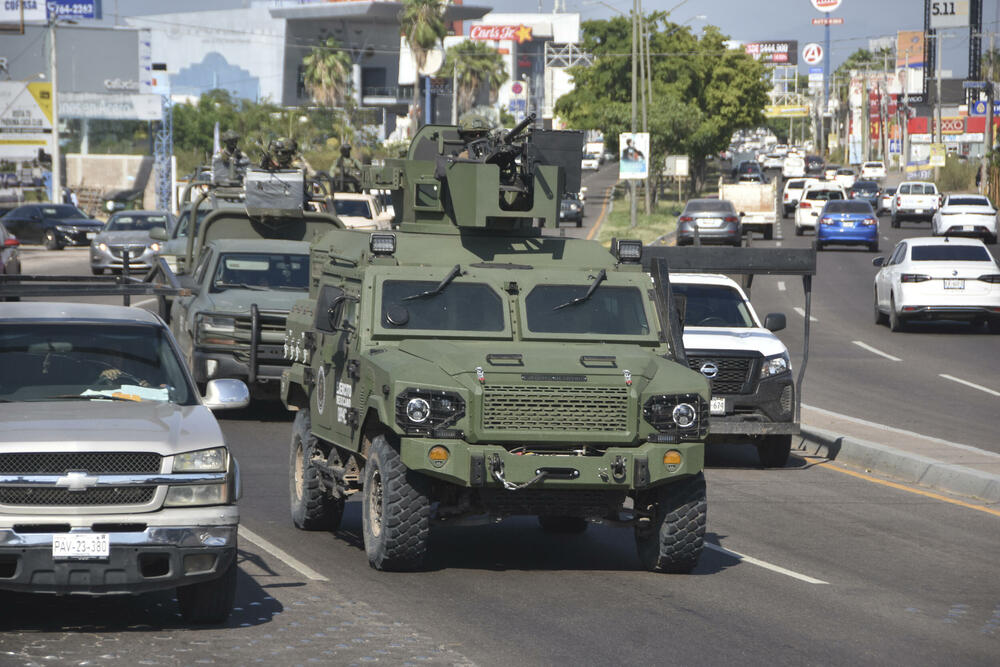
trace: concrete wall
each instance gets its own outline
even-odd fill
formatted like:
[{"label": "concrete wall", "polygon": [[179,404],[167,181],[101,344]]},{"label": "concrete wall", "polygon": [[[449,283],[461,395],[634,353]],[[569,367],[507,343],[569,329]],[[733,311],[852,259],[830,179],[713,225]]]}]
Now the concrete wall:
[{"label": "concrete wall", "polygon": [[154,162],[152,156],[132,155],[95,155],[67,154],[65,158],[66,164],[66,186],[74,190],[97,191],[103,196],[122,190],[144,189],[144,209],[155,209],[156,201]]}]

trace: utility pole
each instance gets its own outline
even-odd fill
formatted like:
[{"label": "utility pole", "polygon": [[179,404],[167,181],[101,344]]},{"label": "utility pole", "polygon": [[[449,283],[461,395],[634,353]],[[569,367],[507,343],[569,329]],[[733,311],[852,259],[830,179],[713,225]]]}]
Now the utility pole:
[{"label": "utility pole", "polygon": [[[942,140],[941,135],[941,92],[942,88],[941,84],[942,70],[941,61],[943,33],[935,31],[936,67],[936,88],[935,111],[935,121],[934,138],[935,144],[940,145]],[[934,166],[934,180],[937,181],[939,176],[940,167]]]},{"label": "utility pole", "polygon": [[[633,0],[632,23],[631,98],[631,132],[636,134],[637,128],[637,88],[637,78],[638,56],[637,52],[638,44],[637,38],[638,26],[638,12],[639,0]],[[630,207],[630,228],[635,228],[637,224],[637,201],[635,179],[629,179],[631,196]]]},{"label": "utility pole", "polygon": [[56,31],[56,17],[52,16],[49,23],[49,39],[51,71],[52,133],[52,165],[51,176],[52,180],[51,201],[55,203],[63,203],[62,188],[61,158],[59,140],[58,87]]},{"label": "utility pole", "polygon": [[903,88],[903,104],[901,118],[902,137],[900,163],[900,170],[904,172],[909,161],[909,137],[908,132],[909,110],[908,88],[910,76],[909,61],[909,54],[905,53],[905,82]]},{"label": "utility pole", "polygon": [[[646,25],[640,0],[639,27],[639,55],[641,98],[642,112],[642,132],[648,132],[648,120],[647,87],[646,82],[648,75],[648,66],[646,58],[649,48],[646,39]],[[652,156],[647,154],[647,177],[644,181],[644,212],[648,217],[651,213],[651,199],[648,174],[652,165],[651,160]]]},{"label": "utility pole", "polygon": [[451,122],[452,125],[458,125],[458,87],[457,58],[453,64],[452,91]]}]

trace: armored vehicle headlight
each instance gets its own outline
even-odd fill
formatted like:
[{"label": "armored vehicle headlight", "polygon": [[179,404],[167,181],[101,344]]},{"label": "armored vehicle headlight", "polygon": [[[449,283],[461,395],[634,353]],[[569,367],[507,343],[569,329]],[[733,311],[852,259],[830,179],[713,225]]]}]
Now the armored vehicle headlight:
[{"label": "armored vehicle headlight", "polygon": [[370,236],[370,249],[373,254],[378,255],[391,255],[395,253],[396,247],[396,235],[391,233],[372,233]]},{"label": "armored vehicle headlight", "polygon": [[217,447],[174,455],[172,471],[176,473],[183,472],[225,472],[227,465],[226,447]]},{"label": "armored vehicle headlight", "polygon": [[787,353],[782,353],[764,359],[759,376],[761,379],[781,374],[791,369]]},{"label": "armored vehicle headlight", "polygon": [[697,420],[697,414],[695,408],[688,403],[680,403],[673,408],[672,413],[672,418],[675,424],[681,428],[688,428]]},{"label": "armored vehicle headlight", "polygon": [[617,257],[620,262],[637,263],[641,261],[642,249],[642,241],[632,239],[630,240],[619,240],[617,246]]},{"label": "armored vehicle headlight", "polygon": [[415,423],[422,424],[430,417],[430,405],[425,399],[417,397],[409,400],[406,406],[406,413],[409,420]]},{"label": "armored vehicle headlight", "polygon": [[[682,395],[655,395],[647,399],[643,406],[643,416],[646,422],[654,427],[660,434],[670,434],[683,440],[701,439],[707,435],[708,423],[708,403],[697,394],[684,394]],[[661,442],[671,440],[656,439]]]}]

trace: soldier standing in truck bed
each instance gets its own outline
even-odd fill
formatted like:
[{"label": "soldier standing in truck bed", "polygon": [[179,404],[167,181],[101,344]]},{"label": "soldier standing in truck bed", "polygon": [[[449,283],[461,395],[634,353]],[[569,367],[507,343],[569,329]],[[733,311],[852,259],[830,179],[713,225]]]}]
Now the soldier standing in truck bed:
[{"label": "soldier standing in truck bed", "polygon": [[249,161],[248,157],[239,149],[238,142],[240,138],[239,134],[232,130],[228,130],[221,135],[222,149],[212,157],[212,182],[219,185],[227,185],[238,184],[242,182],[244,173]]},{"label": "soldier standing in truck bed", "polygon": [[351,156],[351,144],[343,143],[340,148],[340,155],[330,169],[329,175],[333,181],[336,191],[343,192],[361,192],[360,182],[362,167],[360,162]]}]

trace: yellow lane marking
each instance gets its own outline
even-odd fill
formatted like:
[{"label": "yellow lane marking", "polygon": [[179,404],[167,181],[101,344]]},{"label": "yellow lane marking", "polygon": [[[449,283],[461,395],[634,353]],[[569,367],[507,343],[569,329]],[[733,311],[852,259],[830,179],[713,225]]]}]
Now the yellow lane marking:
[{"label": "yellow lane marking", "polygon": [[606,190],[602,209],[592,228],[586,237],[586,240],[592,240],[602,224],[614,185],[612,185]]},{"label": "yellow lane marking", "polygon": [[816,465],[861,479],[896,489],[967,508],[983,512],[1000,517],[1000,510],[966,502],[931,492],[910,487],[906,485],[885,480],[862,473],[839,467],[828,461],[816,461]]}]

